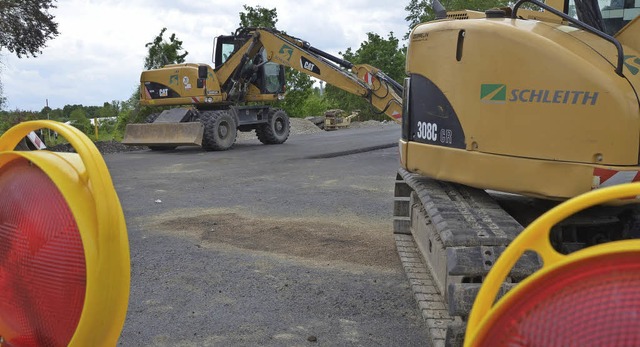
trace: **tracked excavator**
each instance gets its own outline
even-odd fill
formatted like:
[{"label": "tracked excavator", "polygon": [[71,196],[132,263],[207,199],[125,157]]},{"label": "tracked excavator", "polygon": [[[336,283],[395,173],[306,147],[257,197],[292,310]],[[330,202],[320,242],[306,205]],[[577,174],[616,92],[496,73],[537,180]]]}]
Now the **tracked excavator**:
[{"label": "tracked excavator", "polygon": [[[397,248],[426,323],[433,346],[458,346],[462,344],[471,306],[488,272],[508,244],[531,222],[561,201],[597,189],[640,180],[640,19],[636,17],[614,35],[606,33],[597,1],[519,0],[512,8],[492,9],[485,12],[466,11],[448,12],[435,1],[436,20],[418,25],[411,31],[408,48],[401,137],[399,145],[401,167],[396,177],[393,222]],[[552,228],[548,238],[556,251],[565,254],[610,241],[639,237],[639,213],[632,197],[600,205],[572,215]],[[498,292],[503,295],[541,266],[540,256],[527,251],[507,275]],[[578,18],[568,15],[576,10]]]},{"label": "tracked excavator", "polygon": [[285,142],[289,136],[290,126],[288,115],[282,110],[272,107],[268,104],[285,97],[285,66],[299,71],[353,94],[361,96],[382,113],[399,123],[402,106],[402,86],[375,67],[365,64],[356,65],[313,47],[307,42],[274,29],[260,28],[240,28],[233,35],[216,37],[213,66],[192,63],[167,65],[159,69],[144,71],[141,75],[140,104],[158,107],[158,112],[152,113],[145,124],[131,124],[127,125],[122,143],[129,145],[147,145],[153,150],[164,150],[183,145],[201,146],[204,150],[227,150],[235,143],[237,131],[247,132],[254,130],[259,140],[265,144],[280,144]]}]

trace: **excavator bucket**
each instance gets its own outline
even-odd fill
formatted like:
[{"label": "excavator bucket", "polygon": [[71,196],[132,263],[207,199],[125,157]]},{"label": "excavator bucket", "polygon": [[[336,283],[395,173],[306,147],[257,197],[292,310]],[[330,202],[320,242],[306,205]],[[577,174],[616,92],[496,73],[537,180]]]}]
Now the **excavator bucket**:
[{"label": "excavator bucket", "polygon": [[169,145],[174,146],[201,146],[202,142],[204,128],[202,123],[198,122],[183,122],[179,123],[159,123],[137,124],[127,124],[124,137],[122,143],[128,145],[165,146]]}]

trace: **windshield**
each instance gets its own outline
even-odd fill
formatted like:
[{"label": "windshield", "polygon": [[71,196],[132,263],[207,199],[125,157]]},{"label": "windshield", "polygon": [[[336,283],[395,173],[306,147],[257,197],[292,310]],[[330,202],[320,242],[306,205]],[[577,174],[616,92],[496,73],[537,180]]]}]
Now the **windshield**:
[{"label": "windshield", "polygon": [[280,69],[281,71],[280,65],[272,62],[267,62],[264,66],[265,85],[265,89],[266,89],[268,93],[274,94],[280,92],[282,87],[282,84],[280,80]]},{"label": "windshield", "polygon": [[[612,36],[628,23],[640,14],[640,0],[569,0],[569,15],[582,21],[596,28],[601,29]],[[597,5],[597,10],[590,5]],[[599,8],[600,14],[595,13]],[[594,22],[600,21],[600,25]]]},{"label": "windshield", "polygon": [[221,60],[220,64],[222,64],[227,61],[227,60],[232,54],[234,50],[234,44],[232,43],[223,43],[221,46]]}]

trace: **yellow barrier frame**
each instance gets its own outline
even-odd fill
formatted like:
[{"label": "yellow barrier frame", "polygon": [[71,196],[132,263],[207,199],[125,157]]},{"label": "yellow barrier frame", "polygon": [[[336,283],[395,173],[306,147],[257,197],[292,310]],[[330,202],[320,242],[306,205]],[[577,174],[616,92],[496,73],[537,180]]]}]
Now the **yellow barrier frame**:
[{"label": "yellow barrier frame", "polygon": [[[500,256],[486,277],[476,298],[468,320],[464,346],[477,346],[477,341],[486,333],[488,329],[505,308],[509,307],[517,296],[519,290],[535,282],[546,274],[568,264],[591,258],[613,253],[640,252],[640,240],[627,240],[611,242],[591,247],[566,255],[557,252],[552,246],[549,239],[549,232],[554,225],[573,214],[586,208],[612,200],[630,198],[634,198],[640,195],[640,183],[628,183],[589,192],[569,200],[553,208],[530,224],[505,250]],[[501,285],[517,261],[527,251],[533,251],[538,253],[544,264],[542,268],[524,280],[493,305]]]},{"label": "yellow barrier frame", "polygon": [[[83,245],[86,264],[86,288],[85,299],[79,322],[68,346],[113,346],[117,343],[125,320],[129,296],[130,276],[130,259],[128,237],[123,212],[106,165],[101,155],[91,140],[76,128],[59,122],[42,120],[21,123],[11,128],[0,137],[0,167],[15,159],[25,158],[45,172],[60,191],[69,206],[77,223]],[[61,153],[46,151],[14,151],[15,146],[30,132],[42,128],[48,128],[63,136],[73,146],[77,153]],[[0,328],[6,330],[0,318]]]}]

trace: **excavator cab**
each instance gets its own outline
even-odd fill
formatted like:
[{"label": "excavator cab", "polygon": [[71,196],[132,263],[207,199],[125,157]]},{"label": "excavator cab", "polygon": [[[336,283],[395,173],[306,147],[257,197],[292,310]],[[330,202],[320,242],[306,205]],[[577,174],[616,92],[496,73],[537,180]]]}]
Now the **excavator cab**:
[{"label": "excavator cab", "polygon": [[[285,87],[285,75],[284,66],[268,61],[263,47],[251,62],[247,63],[243,68],[243,74],[252,75],[249,82],[253,84],[260,89],[260,94],[280,94],[284,93]],[[214,62],[215,70],[219,68],[251,38],[251,35],[243,34],[234,34],[236,35],[220,36],[216,37],[215,42]]]}]

